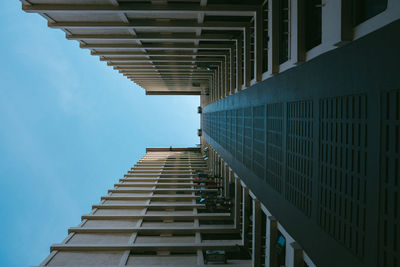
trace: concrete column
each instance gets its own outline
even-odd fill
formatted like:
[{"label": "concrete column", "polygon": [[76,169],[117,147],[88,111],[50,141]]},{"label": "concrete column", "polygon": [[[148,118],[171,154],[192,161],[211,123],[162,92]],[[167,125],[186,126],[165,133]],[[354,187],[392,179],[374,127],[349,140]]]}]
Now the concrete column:
[{"label": "concrete column", "polygon": [[247,187],[243,187],[242,190],[242,238],[244,246],[247,250],[249,242],[248,241],[248,235],[247,235],[249,228],[249,207],[250,201],[249,190]]},{"label": "concrete column", "polygon": [[224,188],[223,193],[225,197],[227,196],[226,193],[226,183],[227,179],[225,169],[225,165],[223,161],[221,159],[221,172],[222,182],[221,180],[222,185]]},{"label": "concrete column", "polygon": [[215,68],[214,73],[215,71],[215,89],[216,87],[215,94],[215,99],[214,101],[218,100],[218,96],[219,88],[220,84],[219,86],[219,75],[218,68]]},{"label": "concrete column", "polygon": [[353,39],[353,30],[351,18],[351,1],[345,0],[339,0],[335,1],[324,1],[324,5],[322,8],[322,44],[329,46],[339,46]]},{"label": "concrete column", "polygon": [[240,91],[242,88],[243,81],[242,62],[242,55],[243,51],[242,42],[242,37],[239,37],[237,41],[236,42],[236,91]]},{"label": "concrete column", "polygon": [[291,12],[291,17],[290,26],[291,30],[290,32],[291,36],[290,37],[291,43],[290,47],[291,51],[291,61],[294,65],[305,61],[306,56],[305,45],[305,32],[304,9],[304,1],[300,0],[292,0],[290,6]]},{"label": "concrete column", "polygon": [[276,219],[272,216],[268,216],[266,225],[267,229],[266,236],[266,249],[265,266],[268,267],[274,267],[277,265],[277,261],[278,259],[276,254],[274,250],[274,245],[277,241],[278,237],[278,223]]},{"label": "concrete column", "polygon": [[287,260],[287,266],[290,267],[304,267],[303,251],[299,244],[296,242],[292,242],[288,247],[286,256]]},{"label": "concrete column", "polygon": [[255,47],[254,68],[254,76],[256,81],[258,82],[262,80],[262,76],[263,56],[263,47],[264,49],[263,42],[263,24],[264,20],[262,6],[260,6],[257,10],[254,19],[255,38],[254,39]]},{"label": "concrete column", "polygon": [[240,221],[240,208],[242,193],[241,183],[239,178],[237,177],[235,177],[235,207],[234,205],[235,211],[235,221],[234,221],[236,230],[237,229],[239,229]]},{"label": "concrete column", "polygon": [[213,85],[212,102],[214,102],[216,98],[217,88],[217,81],[216,70],[213,70]]},{"label": "concrete column", "polygon": [[225,164],[224,164],[225,180],[224,186],[225,192],[225,196],[228,197],[230,196],[229,187],[229,179],[230,181],[229,175],[230,177],[229,167]]},{"label": "concrete column", "polygon": [[212,102],[216,101],[216,96],[218,88],[218,87],[217,79],[218,81],[217,72],[216,70],[213,70],[213,89]]},{"label": "concrete column", "polygon": [[269,36],[268,45],[269,50],[268,51],[268,72],[271,74],[275,74],[279,72],[279,4],[277,0],[268,1],[268,16],[269,18],[268,23],[268,27],[269,31],[268,32]]},{"label": "concrete column", "polygon": [[211,165],[210,163],[211,171],[211,172],[212,177],[215,173],[214,174],[215,170],[214,155],[215,151],[214,153],[214,150],[209,151],[211,152],[210,155],[210,161]]},{"label": "concrete column", "polygon": [[251,76],[251,65],[250,67],[251,59],[251,52],[250,54],[251,47],[251,43],[250,28],[248,27],[246,27],[244,31],[244,50],[245,54],[244,61],[244,85],[246,88],[250,86]]},{"label": "concrete column", "polygon": [[214,100],[215,90],[216,92],[215,85],[215,75],[213,72],[211,83],[212,84],[210,90],[211,88],[210,93],[210,102],[213,102]]},{"label": "concrete column", "polygon": [[219,63],[220,75],[220,82],[221,86],[220,95],[219,99],[220,99],[224,98],[225,90],[225,64],[226,60],[224,58],[224,61]]},{"label": "concrete column", "polygon": [[261,208],[260,203],[257,199],[253,199],[253,207],[252,214],[253,218],[252,237],[252,258],[253,266],[256,267],[261,267],[261,240],[262,236],[260,235],[261,231]]},{"label": "concrete column", "polygon": [[218,158],[216,153],[214,149],[214,176],[218,176]]},{"label": "concrete column", "polygon": [[229,75],[230,69],[229,71],[230,57],[230,53],[229,51],[225,57],[225,63],[224,70],[225,68],[224,75],[224,82],[225,84],[224,97],[227,97],[229,95],[230,87],[230,82]]},{"label": "concrete column", "polygon": [[216,176],[217,174],[217,156],[214,149],[213,152],[213,176]]},{"label": "concrete column", "polygon": [[219,173],[219,163],[217,154],[215,152],[215,159],[214,157],[215,166],[214,173],[215,171],[215,176],[219,177],[220,176]]},{"label": "concrete column", "polygon": [[221,84],[222,84],[221,88],[221,92],[220,99],[224,98],[226,94],[226,56],[222,63],[220,63],[221,69]]},{"label": "concrete column", "polygon": [[230,69],[230,88],[229,95],[233,94],[234,92],[234,74],[235,76],[234,69],[234,60],[235,50],[235,46],[232,46],[230,50],[230,65],[229,63]]},{"label": "concrete column", "polygon": [[219,100],[220,98],[222,85],[221,82],[221,72],[220,67],[217,67],[216,70],[217,89],[216,100]]}]

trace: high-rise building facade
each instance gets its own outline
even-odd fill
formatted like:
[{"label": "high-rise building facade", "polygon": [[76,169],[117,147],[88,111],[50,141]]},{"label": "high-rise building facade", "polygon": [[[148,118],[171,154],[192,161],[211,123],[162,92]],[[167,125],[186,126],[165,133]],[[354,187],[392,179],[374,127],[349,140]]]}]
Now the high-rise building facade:
[{"label": "high-rise building facade", "polygon": [[224,251],[223,259],[215,262],[226,263],[239,266],[251,266],[251,258],[246,254],[240,258],[238,247],[243,245],[239,229],[240,225],[228,208],[210,210],[209,204],[202,203],[206,197],[210,198],[221,190],[222,179],[207,177],[208,182],[200,176],[208,171],[207,165],[198,148],[170,148],[147,148],[147,153],[101,200],[100,204],[94,205],[91,213],[83,216],[81,224],[77,227],[70,228],[68,237],[60,244],[56,244],[51,247],[51,254],[43,262],[41,266],[151,266],[155,265],[166,266],[190,266],[201,265],[205,262],[214,263],[206,254],[207,250]]},{"label": "high-rise building facade", "polygon": [[[339,266],[400,267],[400,185],[400,80],[398,76],[400,53],[400,1],[396,0],[177,0],[84,0],[80,1],[56,0],[21,0],[24,11],[38,13],[47,19],[49,27],[65,30],[68,39],[79,41],[81,46],[145,89],[147,94],[199,95],[201,100],[200,150],[179,159],[173,152],[151,152],[161,158],[169,153],[179,161],[204,158],[209,179],[196,187],[195,175],[189,167],[171,178],[189,180],[172,180],[172,186],[189,186],[193,195],[210,200],[220,197],[232,206],[223,206],[222,212],[210,207],[210,203],[193,203],[193,207],[170,207],[162,211],[166,221],[171,221],[166,213],[173,214],[172,224],[180,222],[178,211],[191,212],[193,229],[179,233],[154,230],[157,240],[172,240],[183,236],[194,246],[181,250],[177,246],[166,249],[161,241],[157,249],[149,246],[155,265],[160,258],[176,263],[181,259],[183,265],[204,264],[204,258],[227,258],[227,264],[280,267],[316,266],[323,267]],[[127,241],[114,246],[93,241],[80,246],[66,242],[52,247],[53,260],[42,263],[54,266],[57,255],[82,248],[81,256],[91,258],[90,249],[109,250],[118,246],[118,255],[113,251],[107,259],[115,257],[115,261],[102,264],[114,266],[133,263],[135,256],[146,265],[146,250],[135,243],[144,232],[139,224],[125,226],[130,235]],[[118,209],[122,216],[136,216],[146,221],[153,197],[147,196],[148,208],[142,207],[140,215],[127,215],[135,209]],[[202,218],[208,217],[208,231],[217,225],[226,232],[209,241],[211,232],[202,232]],[[216,187],[207,194],[205,190],[210,184]],[[64,265],[85,264],[80,262],[69,264],[65,255]],[[171,195],[180,195],[182,191],[173,189]],[[219,218],[225,216],[230,218],[220,224]],[[161,181],[163,174],[157,174],[154,180]],[[85,265],[100,265],[100,261]],[[159,222],[164,227],[167,222]]]}]

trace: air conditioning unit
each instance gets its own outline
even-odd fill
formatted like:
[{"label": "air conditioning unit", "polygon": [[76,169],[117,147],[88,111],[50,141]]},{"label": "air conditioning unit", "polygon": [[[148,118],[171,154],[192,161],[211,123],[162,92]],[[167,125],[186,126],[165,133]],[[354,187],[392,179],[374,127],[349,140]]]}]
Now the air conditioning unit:
[{"label": "air conditioning unit", "polygon": [[202,136],[202,129],[198,129],[198,135],[199,137]]}]

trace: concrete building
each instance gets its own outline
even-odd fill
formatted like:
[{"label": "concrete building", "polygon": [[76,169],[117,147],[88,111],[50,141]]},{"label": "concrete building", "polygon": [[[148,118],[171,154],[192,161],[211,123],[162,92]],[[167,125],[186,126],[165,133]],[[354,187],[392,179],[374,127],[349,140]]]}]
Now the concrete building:
[{"label": "concrete building", "polygon": [[44,260],[41,266],[151,266],[155,265],[164,266],[187,266],[202,265],[204,261],[203,252],[208,249],[214,249],[225,250],[230,257],[229,264],[240,266],[252,266],[250,258],[234,256],[238,253],[238,246],[243,246],[238,223],[230,212],[226,213],[217,212],[209,213],[204,204],[199,203],[201,196],[197,192],[218,193],[218,186],[205,186],[195,182],[195,172],[208,170],[207,165],[200,153],[200,148],[147,148],[147,153],[102,199],[100,205],[94,205],[91,213],[82,217],[82,222],[78,227],[70,228],[68,237],[60,244],[56,244],[51,247],[51,253],[48,258]]},{"label": "concrete building", "polygon": [[[105,232],[100,235],[97,230],[81,239],[84,245],[73,244],[72,234],[63,244],[53,246],[51,256],[42,265],[82,265],[157,264],[201,264],[207,249],[226,249],[229,264],[260,266],[309,266],[328,267],[335,266],[396,267],[400,265],[400,201],[399,197],[400,163],[400,81],[398,72],[400,55],[400,0],[392,0],[150,0],[135,1],[129,0],[21,0],[23,11],[38,13],[47,19],[49,27],[64,30],[68,39],[79,41],[81,46],[145,89],[147,94],[199,95],[201,99],[200,151],[180,149],[148,152],[146,157],[164,161],[168,157],[179,162],[190,162],[190,158],[207,160],[204,166],[213,179],[219,179],[218,191],[234,203],[228,214],[201,215],[202,204],[192,202],[191,207],[172,206],[166,209],[151,206],[158,185],[146,193],[147,206],[112,209],[105,209],[106,203],[95,207],[92,216],[98,211],[120,212],[124,222],[138,220],[136,224],[117,226],[126,230],[110,231],[116,215],[104,213],[111,221],[101,220]],[[190,193],[195,200],[194,174],[186,164],[186,169],[173,169],[172,186],[189,186],[182,195],[176,189],[171,191],[173,198]],[[151,210],[161,212],[153,232],[141,229]],[[168,223],[178,226],[179,218],[185,218],[182,232],[160,230]],[[202,238],[218,228],[225,231],[219,242]],[[225,216],[231,218],[222,224],[208,225],[203,233],[202,218],[214,222]],[[129,192],[122,193],[119,185],[107,198],[119,197],[112,194],[137,194],[138,188],[133,185]],[[148,247],[136,242],[146,235],[152,235]],[[86,234],[85,224],[71,230]],[[160,183],[164,172],[158,172],[152,177]],[[105,233],[119,237],[104,238]],[[244,257],[247,251],[250,261]]]}]

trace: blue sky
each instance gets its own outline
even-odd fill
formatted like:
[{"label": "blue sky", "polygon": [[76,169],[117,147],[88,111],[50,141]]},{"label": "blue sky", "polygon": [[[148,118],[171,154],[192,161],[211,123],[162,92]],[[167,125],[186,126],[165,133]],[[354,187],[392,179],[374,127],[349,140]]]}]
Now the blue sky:
[{"label": "blue sky", "polygon": [[0,187],[2,191],[0,195],[0,266],[25,266],[38,265],[48,255],[50,244],[61,242],[67,236],[67,228],[79,224],[81,215],[90,212],[92,204],[98,203],[102,195],[139,159],[144,155],[146,146],[193,146],[199,142],[196,130],[199,126],[199,115],[195,112],[200,100],[196,96],[146,96],[143,90],[94,56],[90,56],[89,50],[80,49],[77,42],[65,40],[65,32],[48,28],[45,19],[35,14],[27,14],[22,11],[20,1],[0,1],[1,70],[0,75]]}]

